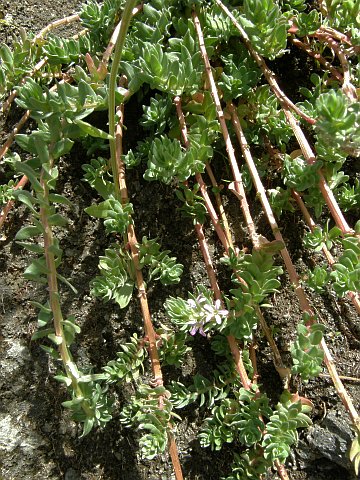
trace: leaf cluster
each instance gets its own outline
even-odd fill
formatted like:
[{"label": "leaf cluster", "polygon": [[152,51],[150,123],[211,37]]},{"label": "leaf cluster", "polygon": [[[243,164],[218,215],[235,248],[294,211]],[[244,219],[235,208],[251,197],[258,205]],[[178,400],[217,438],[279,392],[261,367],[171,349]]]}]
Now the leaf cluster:
[{"label": "leaf cluster", "polygon": [[227,363],[222,363],[213,371],[213,375],[210,379],[198,373],[193,376],[191,385],[187,386],[177,381],[172,381],[169,388],[171,395],[171,401],[174,407],[178,409],[183,408],[198,400],[200,407],[205,406],[211,408],[217,403],[227,398],[233,388],[239,388],[240,384],[238,375],[233,365],[231,366]]},{"label": "leaf cluster", "polygon": [[196,183],[191,190],[188,186],[181,183],[175,193],[179,200],[183,201],[183,204],[180,209],[184,216],[192,218],[194,224],[199,223],[204,225],[207,215],[207,211],[202,197],[198,194],[199,188],[199,184]]},{"label": "leaf cluster", "polygon": [[310,248],[317,252],[321,250],[325,246],[330,250],[333,246],[334,242],[338,243],[341,232],[339,228],[335,226],[329,229],[329,220],[323,229],[318,226],[314,227],[313,231],[309,232],[304,236],[303,243],[306,248]]},{"label": "leaf cluster", "polygon": [[30,74],[38,60],[38,50],[32,39],[28,37],[24,29],[20,27],[20,38],[14,41],[11,50],[4,42],[0,48],[0,98],[3,98],[3,96],[21,82],[24,76]]},{"label": "leaf cluster", "polygon": [[121,345],[121,352],[117,352],[117,358],[107,363],[103,370],[106,375],[106,379],[107,383],[126,381],[124,382],[136,381],[143,372],[144,366],[144,361],[146,357],[146,351],[143,342],[140,341],[136,334],[134,334],[126,344]]},{"label": "leaf cluster", "polygon": [[239,20],[250,39],[251,43],[258,53],[271,60],[283,55],[286,48],[288,22],[286,16],[282,14],[281,10],[277,3],[272,0],[244,0],[243,7],[243,14],[239,16]]},{"label": "leaf cluster", "polygon": [[205,447],[209,446],[213,449],[217,450],[221,449],[224,442],[231,443],[236,439],[248,447],[260,443],[265,427],[264,421],[261,419],[263,415],[270,416],[272,412],[269,406],[267,397],[263,395],[255,397],[256,391],[248,391],[241,387],[235,399],[226,398],[213,408],[211,412],[212,416],[205,421],[205,424],[200,434],[200,444]]},{"label": "leaf cluster", "polygon": [[112,195],[104,201],[96,205],[85,208],[85,212],[89,215],[98,218],[104,218],[104,225],[107,233],[114,233],[125,234],[129,225],[132,224],[133,207],[131,203],[123,204],[116,199]]},{"label": "leaf cluster", "polygon": [[149,281],[154,280],[159,280],[164,285],[169,285],[178,283],[180,281],[180,277],[183,271],[183,265],[176,263],[176,257],[169,257],[170,250],[160,251],[161,245],[154,239],[148,239],[144,236],[140,245],[138,243],[138,248],[140,265],[147,268]]},{"label": "leaf cluster", "polygon": [[321,367],[324,355],[323,351],[320,346],[325,328],[322,324],[314,323],[309,326],[305,325],[307,317],[304,313],[303,323],[299,323],[297,327],[297,337],[295,341],[291,346],[291,353],[293,362],[292,373],[299,374],[304,382],[308,382],[312,378],[317,377],[321,371]]},{"label": "leaf cluster", "polygon": [[164,452],[167,448],[168,440],[169,425],[172,418],[175,414],[172,411],[172,405],[168,398],[169,394],[163,386],[152,388],[144,384],[139,385],[135,395],[131,398],[129,404],[124,407],[121,413],[120,421],[127,427],[132,427],[136,426],[142,433],[139,444],[142,457],[148,459],[152,459],[157,455]]},{"label": "leaf cluster", "polygon": [[329,274],[332,281],[332,286],[339,297],[342,297],[349,291],[357,292],[360,288],[360,247],[358,237],[348,236],[341,240],[344,250],[337,262],[333,266],[333,271]]},{"label": "leaf cluster", "polygon": [[105,302],[113,300],[123,309],[127,306],[131,299],[134,287],[135,274],[131,258],[128,252],[121,251],[119,248],[109,248],[105,250],[105,256],[100,256],[99,263],[100,275],[91,281],[91,292],[94,296],[102,298]]},{"label": "leaf cluster", "polygon": [[264,458],[272,463],[276,460],[283,464],[290,453],[290,449],[293,444],[297,442],[298,436],[297,429],[301,427],[307,427],[312,424],[308,416],[304,413],[308,409],[299,401],[293,402],[291,394],[285,390],[281,396],[278,404],[275,410],[266,426],[266,431],[262,443],[264,450]]}]

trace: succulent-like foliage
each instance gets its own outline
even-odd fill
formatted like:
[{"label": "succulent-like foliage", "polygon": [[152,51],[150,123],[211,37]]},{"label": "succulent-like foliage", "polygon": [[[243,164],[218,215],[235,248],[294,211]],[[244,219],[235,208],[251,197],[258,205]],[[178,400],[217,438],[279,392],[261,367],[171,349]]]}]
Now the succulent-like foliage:
[{"label": "succulent-like foliage", "polygon": [[144,360],[146,356],[146,351],[143,343],[135,334],[131,337],[130,341],[120,346],[122,351],[117,353],[117,357],[115,360],[111,360],[103,369],[106,375],[106,379],[107,383],[110,383],[124,381],[129,382],[138,379],[144,368]]},{"label": "succulent-like foliage", "polygon": [[304,238],[304,244],[307,248],[311,248],[315,251],[319,251],[325,246],[330,250],[333,246],[333,245],[336,240],[339,242],[339,238],[341,234],[341,230],[336,226],[329,229],[329,221],[323,229],[320,227],[316,226],[313,231],[306,234]]},{"label": "succulent-like foliage", "polygon": [[316,107],[318,114],[318,120],[316,124],[316,131],[318,135],[318,142],[327,148],[335,148],[346,153],[355,155],[360,152],[360,135],[358,127],[360,119],[360,109],[358,103],[350,103],[349,99],[340,91],[331,91],[321,94],[316,101]]},{"label": "succulent-like foliage", "polygon": [[[139,102],[141,140],[121,157],[127,169],[138,167],[145,180],[173,185],[183,213],[196,224],[205,224],[211,206],[193,177],[211,167],[218,182],[227,183],[227,166],[222,164],[224,146],[219,119],[226,121],[235,107],[250,150],[256,152],[255,167],[266,182],[271,203],[278,217],[284,211],[295,212],[295,190],[301,193],[303,201],[320,217],[325,201],[340,215],[334,196],[343,210],[356,210],[360,196],[358,179],[350,178],[350,163],[360,152],[358,92],[359,5],[352,0],[319,2],[318,6],[302,0],[245,0],[231,10],[249,38],[242,44],[241,33],[216,2],[150,0],[136,10],[126,38],[121,37],[109,62],[110,38],[117,22],[131,19],[131,4],[122,0],[89,0],[81,6],[80,19],[87,31],[72,40],[53,35],[31,38],[22,31],[12,48],[0,46],[0,97],[15,87],[18,107],[29,111],[37,126],[29,133],[16,135],[17,147],[27,155],[8,154],[5,165],[29,178],[30,189],[15,189],[13,179],[0,187],[0,202],[21,201],[32,215],[16,236],[16,241],[33,255],[24,277],[46,286],[47,298],[32,304],[39,309],[38,328],[33,337],[52,358],[59,371],[55,378],[68,388],[70,400],[62,403],[83,426],[84,436],[95,426],[103,426],[110,420],[113,401],[107,392],[119,382],[131,382],[136,390],[120,414],[123,424],[139,429],[141,455],[150,460],[167,449],[175,411],[196,402],[208,412],[199,436],[202,446],[219,450],[227,443],[242,444],[241,454],[236,454],[228,479],[259,479],[273,464],[284,463],[297,439],[297,429],[310,424],[304,404],[285,390],[274,410],[254,382],[256,367],[249,345],[255,341],[262,308],[269,307],[271,296],[279,291],[282,268],[276,264],[274,255],[285,248],[282,242],[251,236],[258,241],[250,254],[230,248],[222,262],[230,268],[218,284],[228,286],[230,275],[234,287],[219,293],[212,277],[213,290],[198,284],[185,298],[170,296],[164,303],[169,322],[152,332],[147,317],[145,321],[148,338],[133,334],[98,374],[78,369],[70,350],[83,324],[74,313],[62,314],[60,282],[76,292],[62,272],[63,251],[56,235],[68,226],[66,214],[73,202],[57,191],[62,158],[78,141],[89,156],[106,155],[110,141],[111,159],[96,157],[83,161],[84,179],[101,196],[84,210],[88,215],[102,219],[110,240],[99,263],[100,274],[90,284],[91,292],[105,301],[114,301],[122,308],[128,306],[140,275],[141,303],[147,299],[142,287],[155,280],[168,287],[178,284],[184,268],[168,250],[161,250],[158,240],[145,237],[135,246],[131,241],[135,211],[120,188],[119,159],[113,156],[116,106],[129,100]],[[303,282],[316,293],[331,289],[340,297],[360,289],[360,240],[341,222],[334,226],[321,218],[322,225],[304,236],[304,245],[318,253],[323,248],[333,249],[336,261],[331,269],[318,264]],[[296,150],[294,132],[288,121],[292,103],[271,84],[275,77],[254,52],[274,61],[298,46],[315,54],[319,64],[299,90],[305,101],[296,105],[308,116],[307,135],[315,144],[317,158],[313,162]],[[293,361],[292,371],[306,382],[320,374],[324,354],[321,348],[324,328],[305,315],[291,349]],[[209,372],[191,372],[191,377],[181,377],[184,359],[194,357],[199,343],[208,350]],[[154,349],[173,380],[168,387],[162,386],[162,375],[155,375],[156,383],[143,384],[148,356],[155,372],[158,363]],[[252,189],[250,166],[239,165],[246,190]],[[354,441],[350,454],[356,468],[359,464],[359,438]],[[212,72],[222,104],[214,106],[215,92],[208,71]],[[330,200],[318,186],[323,177],[333,194]],[[103,116],[90,114],[109,109],[109,134]],[[224,135],[228,152],[235,127]],[[71,83],[53,80],[65,73],[71,76]],[[204,31],[204,46],[198,33],[196,15]],[[47,56],[43,66],[33,69],[42,57]],[[211,64],[204,67],[205,47]],[[306,121],[297,110],[298,126]],[[329,50],[340,61],[331,61]],[[123,40],[122,62],[118,55]],[[294,43],[289,51],[288,38]]]},{"label": "succulent-like foliage", "polygon": [[23,28],[21,28],[19,38],[12,44],[12,49],[4,43],[0,46],[0,98],[2,99],[4,95],[21,82],[23,77],[31,72],[38,60],[38,48],[32,39],[28,37],[28,36]]},{"label": "succulent-like foliage", "polygon": [[267,58],[272,59],[282,55],[285,51],[286,46],[287,28],[287,18],[283,15],[277,3],[272,0],[244,0],[244,13],[239,18],[255,49],[262,55]]},{"label": "succulent-like foliage", "polygon": [[172,412],[172,405],[168,398],[168,393],[164,387],[160,387],[152,388],[146,385],[140,385],[135,395],[131,400],[128,406],[123,409],[121,415],[121,421],[126,427],[136,426],[142,433],[139,443],[142,456],[147,459],[151,459],[160,453],[164,452],[167,446],[169,430],[169,423],[174,415]]},{"label": "succulent-like foliage", "polygon": [[310,425],[311,421],[305,413],[307,407],[303,407],[300,401],[293,402],[290,392],[284,391],[275,410],[266,426],[266,432],[262,444],[264,451],[264,458],[272,463],[277,460],[283,463],[289,455],[291,445],[297,442],[298,437],[297,428],[302,427],[306,427]]},{"label": "succulent-like foliage", "polygon": [[180,277],[183,271],[183,265],[176,263],[176,257],[169,257],[170,250],[160,251],[160,244],[153,239],[147,239],[147,237],[143,237],[142,242],[139,246],[139,258],[141,266],[147,267],[149,280],[159,280],[164,285],[169,285],[178,283],[180,281]]},{"label": "succulent-like foliage", "polygon": [[107,233],[116,233],[123,234],[126,232],[127,228],[132,222],[133,207],[130,203],[123,205],[117,200],[113,196],[109,196],[107,199],[99,204],[90,206],[85,209],[86,213],[94,217],[104,219],[104,225]]},{"label": "succulent-like foliage", "polygon": [[303,381],[307,382],[308,380],[317,376],[321,372],[324,353],[320,347],[320,343],[322,339],[325,328],[323,325],[316,323],[306,327],[305,323],[299,323],[297,329],[298,333],[296,341],[291,345],[291,351],[293,362],[292,372],[300,375]]},{"label": "succulent-like foliage", "polygon": [[198,223],[203,224],[205,221],[207,215],[207,211],[203,201],[202,197],[198,195],[199,185],[195,184],[193,188],[191,189],[185,185],[179,185],[179,189],[176,190],[176,195],[183,203],[180,209],[184,216],[192,218],[194,223]]},{"label": "succulent-like foliage", "polygon": [[341,297],[348,291],[356,291],[360,290],[360,250],[359,241],[357,237],[348,236],[341,241],[345,250],[337,262],[333,266],[334,271],[330,275],[333,282],[332,286],[337,294]]},{"label": "succulent-like foliage", "polygon": [[134,286],[134,273],[129,253],[123,253],[114,249],[114,248],[105,250],[105,255],[100,257],[99,266],[101,276],[97,276],[91,283],[91,293],[95,296],[103,298],[106,301],[114,300],[121,308],[125,308],[131,299]]},{"label": "succulent-like foliage", "polygon": [[242,388],[234,399],[225,399],[218,405],[212,409],[212,416],[206,420],[205,425],[200,435],[200,441],[203,446],[211,446],[211,448],[216,450],[221,449],[223,442],[231,443],[236,438],[243,444],[249,447],[260,442],[265,428],[264,421],[261,419],[262,415],[269,416],[272,412],[268,404],[268,399],[264,396],[259,396],[255,397],[255,391],[248,391]]}]

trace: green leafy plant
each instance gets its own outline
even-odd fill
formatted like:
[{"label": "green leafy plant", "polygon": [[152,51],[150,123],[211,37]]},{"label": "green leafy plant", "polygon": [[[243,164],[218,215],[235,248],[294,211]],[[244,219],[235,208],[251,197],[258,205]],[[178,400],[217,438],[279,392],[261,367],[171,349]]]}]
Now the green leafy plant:
[{"label": "green leafy plant", "polygon": [[[359,43],[358,6],[353,0],[321,2],[310,6],[303,0],[246,0],[232,3],[231,12],[218,0],[211,3],[152,0],[133,9],[135,0],[88,0],[78,12],[84,32],[71,39],[48,33],[49,28],[33,38],[22,31],[12,47],[0,47],[0,97],[15,89],[4,105],[8,107],[15,96],[18,109],[29,110],[33,123],[30,132],[16,134],[17,153],[9,153],[3,168],[28,177],[29,188],[18,188],[14,179],[0,186],[0,203],[22,202],[31,214],[14,239],[30,253],[30,263],[24,273],[26,279],[41,283],[45,298],[32,304],[38,309],[38,328],[32,336],[51,357],[58,372],[55,378],[66,387],[69,397],[63,404],[83,426],[83,435],[108,423],[117,407],[118,383],[126,399],[119,418],[122,424],[139,432],[141,457],[151,460],[169,448],[177,480],[182,478],[174,452],[174,410],[186,408],[184,416],[196,402],[204,423],[197,436],[202,447],[220,451],[226,444],[241,445],[241,454],[236,453],[227,479],[259,479],[274,465],[282,479],[282,467],[298,438],[298,429],[310,425],[308,401],[285,389],[273,406],[257,377],[256,351],[267,338],[277,371],[289,375],[264,314],[281,288],[280,252],[304,314],[291,348],[292,372],[306,382],[317,377],[329,359],[324,343],[324,327],[314,321],[302,283],[316,294],[330,288],[340,297],[348,296],[359,311],[360,269],[359,224],[352,229],[340,210],[354,212],[359,202],[359,183],[349,165],[360,151],[357,48]],[[84,184],[93,187],[95,197],[84,210],[88,216],[102,220],[107,236],[98,259],[100,274],[88,282],[91,295],[124,309],[139,299],[144,329],[143,334],[131,332],[120,344],[115,358],[108,360],[98,373],[76,366],[75,344],[87,322],[63,308],[63,291],[68,288],[76,296],[76,289],[64,273],[62,241],[69,223],[68,213],[78,199],[66,195],[64,159],[74,147],[85,154],[76,157],[84,172]],[[143,211],[137,208],[138,183],[150,189],[160,182],[175,193],[178,209],[193,222],[208,277],[187,278],[186,295],[180,282],[184,267],[169,250],[163,250],[157,238],[149,239]],[[333,249],[332,269],[318,262],[300,283],[281,233],[267,199],[263,182],[277,217],[287,210],[295,219],[298,203],[312,231],[303,237],[303,246],[318,252]],[[297,66],[296,46],[316,60],[315,68],[305,68],[290,89],[284,76],[284,94],[266,62],[271,59],[273,71],[282,71],[280,60]],[[223,185],[229,184],[240,203],[246,222],[244,229],[233,212],[230,228],[225,214],[235,207]],[[160,327],[154,328],[149,307],[163,302],[168,291],[172,292],[155,318]],[[127,107],[135,107],[141,128],[127,124]],[[275,238],[270,241],[259,211],[258,198]],[[356,436],[349,455],[358,469],[359,442]],[[197,361],[186,371],[186,360],[196,360],[199,352],[206,360],[201,371]],[[355,409],[346,404],[357,435],[359,430]],[[286,95],[289,90],[296,99],[297,90],[306,100],[296,104]],[[312,209],[323,227],[314,225],[307,208]],[[257,192],[250,206],[246,195],[253,187]],[[177,227],[188,235],[189,221]],[[242,156],[232,144],[235,137],[239,140]],[[135,137],[121,144],[129,129]],[[142,241],[136,241],[135,228],[141,229]],[[333,378],[342,399],[344,388]],[[220,242],[210,238],[213,226]],[[0,218],[1,226],[7,214],[7,206]],[[250,163],[251,150],[257,159]]]},{"label": "green leafy plant", "polygon": [[323,334],[325,329],[323,325],[316,323],[309,326],[305,324],[308,319],[304,314],[303,323],[298,325],[297,330],[298,335],[296,340],[291,347],[291,351],[293,362],[292,372],[300,375],[302,379],[306,382],[310,379],[316,377],[320,373],[322,368],[321,366],[324,354],[319,345],[323,337]]},{"label": "green leafy plant", "polygon": [[273,59],[284,54],[286,46],[286,40],[287,20],[276,3],[271,0],[246,0],[244,3],[244,12],[239,18],[251,41],[255,49],[266,58]]},{"label": "green leafy plant", "polygon": [[[128,406],[123,409],[121,416],[121,420],[124,425],[128,427],[137,426],[139,430],[144,432],[141,437],[139,443],[142,456],[148,459],[152,459],[160,453],[165,451],[168,441],[168,426],[171,419],[175,416],[179,418],[176,414],[172,412],[172,405],[168,398],[168,393],[164,387],[158,387],[152,388],[146,385],[140,385],[135,396],[131,400]],[[160,405],[160,397],[161,399],[161,408]]]},{"label": "green leafy plant", "polygon": [[347,291],[358,291],[360,288],[360,250],[358,237],[347,237],[342,240],[344,251],[338,261],[333,266],[334,271],[329,274],[333,282],[333,287],[337,294],[342,297]]},{"label": "green leafy plant", "polygon": [[131,259],[128,253],[123,253],[113,248],[105,250],[105,256],[100,257],[99,266],[101,275],[96,277],[91,284],[91,293],[95,296],[103,298],[106,301],[114,300],[121,308],[125,308],[131,299],[134,286],[134,274]]},{"label": "green leafy plant", "polygon": [[307,233],[304,238],[304,244],[307,248],[311,248],[315,251],[319,251],[325,246],[329,249],[333,248],[334,241],[338,241],[341,234],[341,230],[336,226],[329,229],[329,221],[323,229],[317,226],[312,231]]}]

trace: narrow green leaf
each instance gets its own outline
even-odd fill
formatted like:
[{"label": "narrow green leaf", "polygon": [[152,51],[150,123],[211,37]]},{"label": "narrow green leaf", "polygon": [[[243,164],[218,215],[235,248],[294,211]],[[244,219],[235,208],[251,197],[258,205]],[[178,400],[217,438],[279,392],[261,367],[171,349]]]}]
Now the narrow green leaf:
[{"label": "narrow green leaf", "polygon": [[95,127],[90,124],[79,119],[74,119],[73,122],[80,127],[82,131],[83,131],[89,135],[96,138],[100,138],[104,139],[111,140],[113,137],[107,133]]},{"label": "narrow green leaf", "polygon": [[68,388],[71,384],[71,379],[63,375],[57,375],[53,377],[58,381],[64,383]]},{"label": "narrow green leaf", "polygon": [[4,63],[10,66],[13,66],[13,55],[11,49],[4,43],[0,48],[0,56]]},{"label": "narrow green leaf", "polygon": [[60,359],[59,358],[59,354],[54,348],[43,345],[41,345],[40,348],[46,352],[53,358],[56,360]]},{"label": "narrow green leaf", "polygon": [[89,418],[86,418],[84,423],[82,435],[79,437],[81,438],[86,436],[91,431],[93,427],[95,422],[95,418],[93,417]]},{"label": "narrow green leaf", "polygon": [[64,339],[60,336],[55,335],[54,333],[50,333],[48,336],[48,338],[52,341],[57,345],[58,345],[62,344],[63,340]]},{"label": "narrow green leaf", "polygon": [[35,259],[26,269],[24,273],[25,278],[35,277],[38,276],[43,275],[47,275],[49,272],[45,264],[44,260],[41,260]]},{"label": "narrow green leaf", "polygon": [[77,289],[64,277],[58,273],[57,274],[57,278],[62,282],[65,284],[76,294],[78,293]]},{"label": "narrow green leaf", "polygon": [[48,197],[50,202],[55,203],[64,204],[69,206],[73,206],[73,203],[68,199],[62,195],[53,193],[50,193]]},{"label": "narrow green leaf", "polygon": [[32,187],[35,191],[39,192],[43,191],[43,189],[38,179],[37,180],[37,175],[34,169],[27,164],[23,162],[15,162],[15,164],[14,165],[17,171],[22,173],[26,175],[29,179],[31,183]]},{"label": "narrow green leaf", "polygon": [[73,141],[68,138],[64,138],[55,143],[55,144],[51,152],[51,154],[54,159],[58,159],[60,157],[65,155],[70,152],[74,143]]},{"label": "narrow green leaf", "polygon": [[29,251],[35,253],[39,254],[43,254],[44,252],[44,247],[38,244],[25,242],[17,241],[16,243],[24,248]]},{"label": "narrow green leaf", "polygon": [[48,217],[48,221],[49,225],[62,227],[67,225],[68,224],[68,220],[66,218],[59,214],[54,214]]},{"label": "narrow green leaf", "polygon": [[37,212],[34,207],[35,204],[38,203],[36,198],[32,196],[30,192],[21,190],[17,190],[13,192],[13,193],[16,199],[23,203],[30,209],[32,213],[37,214]]},{"label": "narrow green leaf", "polygon": [[37,340],[46,337],[51,334],[54,334],[54,329],[52,328],[47,328],[49,329],[45,329],[39,330],[32,335],[31,340]]},{"label": "narrow green leaf", "polygon": [[48,314],[52,313],[51,312],[51,310],[48,305],[44,305],[36,301],[30,301],[30,304],[35,307]]},{"label": "narrow green leaf", "polygon": [[30,238],[32,238],[39,235],[43,233],[43,230],[38,228],[37,226],[27,226],[22,228],[22,229],[18,231],[15,237],[15,240],[26,240]]}]

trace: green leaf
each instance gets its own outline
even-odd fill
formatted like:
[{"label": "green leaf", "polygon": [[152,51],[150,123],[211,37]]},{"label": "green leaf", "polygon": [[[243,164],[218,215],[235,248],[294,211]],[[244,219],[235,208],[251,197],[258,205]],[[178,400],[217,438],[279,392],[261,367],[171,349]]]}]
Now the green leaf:
[{"label": "green leaf", "polygon": [[61,345],[63,341],[63,338],[60,336],[58,336],[53,333],[52,333],[48,335],[48,338],[52,341],[57,345]]},{"label": "green leaf", "polygon": [[86,418],[84,422],[82,435],[79,437],[81,438],[89,434],[93,427],[95,423],[95,419],[94,417],[88,418],[90,417]]},{"label": "green leaf", "polygon": [[20,201],[26,205],[31,211],[35,216],[37,213],[34,207],[38,202],[36,198],[32,196],[30,192],[22,190],[17,190],[13,192],[13,193],[16,199]]},{"label": "green leaf", "polygon": [[111,204],[109,200],[105,200],[105,201],[98,204],[92,205],[84,209],[87,214],[96,218],[107,218],[108,214],[112,209]]},{"label": "green leaf", "polygon": [[48,197],[50,202],[55,203],[64,204],[69,206],[73,206],[73,203],[68,199],[62,195],[53,193],[50,193]]},{"label": "green leaf", "polygon": [[51,156],[52,154],[53,159],[57,159],[60,157],[65,155],[70,152],[74,143],[74,141],[69,139],[70,138],[64,138],[55,143],[55,144],[51,151]]},{"label": "green leaf", "polygon": [[28,163],[20,162],[14,162],[14,165],[17,171],[22,173],[28,177],[31,183],[33,189],[38,192],[42,192],[43,188],[37,178],[37,174],[34,169],[27,164]]},{"label": "green leaf", "polygon": [[48,221],[49,225],[54,226],[58,226],[62,227],[67,225],[68,224],[68,220],[66,218],[59,214],[53,214],[48,217]]},{"label": "green leaf", "polygon": [[24,273],[24,277],[29,280],[37,281],[40,283],[46,283],[47,279],[42,277],[42,275],[46,275],[49,273],[45,264],[44,260],[41,260],[35,259],[26,269]]},{"label": "green leaf", "polygon": [[40,245],[33,243],[32,243],[17,241],[16,243],[24,248],[29,251],[35,253],[39,254],[43,254],[44,252],[44,247]]},{"label": "green leaf", "polygon": [[4,42],[0,48],[0,56],[3,62],[8,65],[11,66],[13,65],[13,54],[10,48],[9,48]]},{"label": "green leaf", "polygon": [[34,341],[48,336],[49,335],[54,333],[54,329],[52,328],[47,328],[49,329],[45,329],[39,330],[32,335],[31,340]]},{"label": "green leaf", "polygon": [[78,293],[77,289],[63,276],[58,273],[56,275],[59,280],[65,284],[76,294]]},{"label": "green leaf", "polygon": [[40,348],[50,355],[53,359],[58,360],[59,358],[59,354],[54,348],[43,345],[40,345]]},{"label": "green leaf", "polygon": [[30,238],[32,238],[39,235],[43,233],[43,230],[36,226],[27,226],[22,228],[22,229],[18,231],[15,237],[15,240],[26,240]]},{"label": "green leaf", "polygon": [[119,304],[120,308],[125,308],[129,303],[131,299],[134,287],[134,281],[130,280],[125,283],[125,285],[117,290],[114,295],[114,300]]},{"label": "green leaf", "polygon": [[53,377],[55,378],[54,379],[60,382],[65,384],[68,387],[70,387],[71,383],[72,383],[70,378],[63,375],[57,375]]},{"label": "green leaf", "polygon": [[100,138],[110,140],[114,138],[109,134],[95,127],[90,124],[79,119],[74,119],[73,122],[80,127],[82,131],[83,131],[89,135],[96,138]]}]

